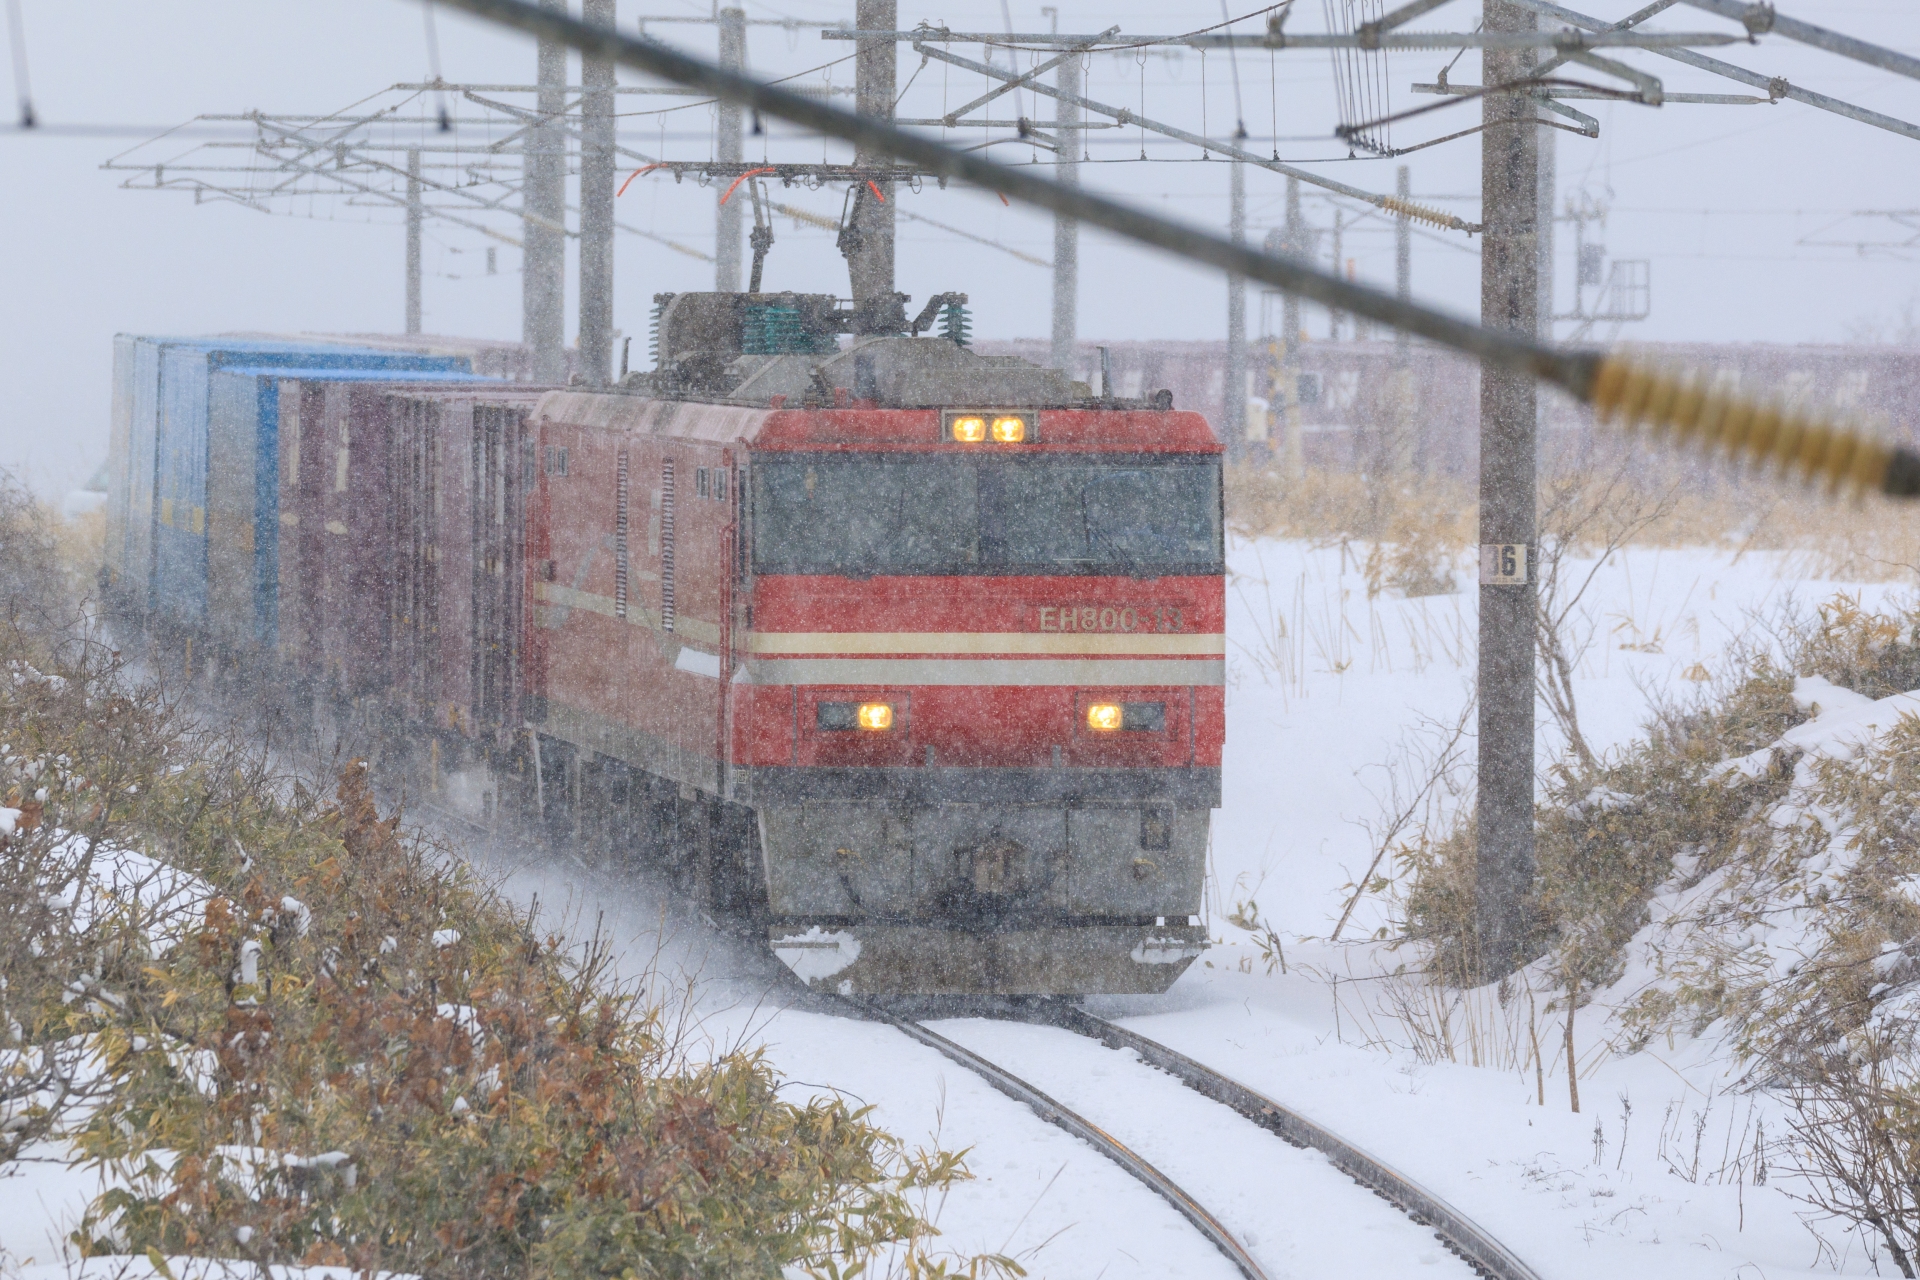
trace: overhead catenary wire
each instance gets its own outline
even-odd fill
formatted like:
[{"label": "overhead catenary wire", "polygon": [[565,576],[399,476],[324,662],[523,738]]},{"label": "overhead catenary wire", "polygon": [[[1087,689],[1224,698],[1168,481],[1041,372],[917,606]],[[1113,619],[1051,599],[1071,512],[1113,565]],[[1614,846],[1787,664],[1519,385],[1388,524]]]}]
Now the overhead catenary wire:
[{"label": "overhead catenary wire", "polygon": [[[1088,51],[1099,53],[1110,53],[1144,49],[1187,42],[1242,22],[1290,9],[1295,0],[1280,0],[1280,2],[1212,25],[1174,36],[1156,36],[1147,40],[1098,45]],[[1009,29],[1009,44],[990,39],[970,39],[967,43],[979,43],[1003,47],[1027,47],[1050,38],[1039,36],[1029,39],[1023,37],[1015,38]],[[929,29],[929,36],[940,34],[940,29]],[[822,38],[838,38],[824,32]]]},{"label": "overhead catenary wire", "polygon": [[1522,368],[1576,390],[1590,382],[1598,355],[1554,350],[1527,336],[1495,330],[1412,304],[1298,262],[1234,245],[1231,241],[1127,206],[1083,188],[1066,187],[1031,171],[1033,166],[1010,166],[959,151],[939,141],[720,68],[692,56],[516,0],[442,0],[466,11],[678,83],[693,85],[863,149],[884,153],[946,179],[963,182],[1093,224],[1124,238],[1171,251],[1299,294],[1306,300],[1351,311],[1381,323],[1392,324],[1507,367]]},{"label": "overhead catenary wire", "polygon": [[[1772,77],[1682,48],[1653,48],[1655,54],[1767,91],[1770,97],[1786,98],[1920,141],[1920,126],[1794,85],[1783,77]],[[1611,25],[1548,0],[1509,0],[1513,4],[1587,32],[1600,33],[1611,29]]]},{"label": "overhead catenary wire", "polygon": [[[1385,122],[1374,119],[1390,111],[1384,78],[1385,51],[1355,47],[1330,49],[1342,126],[1335,133],[1349,143],[1380,154],[1391,152],[1390,138],[1382,130]],[[1328,31],[1348,36],[1355,33],[1355,10],[1370,23],[1381,18],[1381,0],[1322,0]]]},{"label": "overhead catenary wire", "polygon": [[[1001,242],[909,210],[903,207],[896,207],[896,217],[923,223],[942,232],[1001,251],[1037,267],[1051,268],[1052,262]],[[767,203],[769,208],[802,224],[830,232],[838,232],[840,224],[833,219],[807,210],[770,199]]]},{"label": "overhead catenary wire", "polygon": [[1169,220],[1095,193],[1039,176],[1030,166],[1010,166],[958,151],[944,143],[729,71],[690,56],[518,0],[445,0],[467,12],[676,83],[692,85],[872,153],[889,154],[906,164],[1079,220],[1124,238],[1291,292],[1312,303],[1357,314],[1473,356],[1490,366],[1520,372],[1554,384],[1593,407],[1601,419],[1648,429],[1842,487],[1920,498],[1920,454],[1767,405],[1709,391],[1703,381],[1666,376],[1619,355],[1554,347],[1530,334],[1492,328],[1399,298],[1298,259],[1261,253],[1209,231]]},{"label": "overhead catenary wire", "polygon": [[[1033,85],[1035,92],[1126,123],[1130,118],[1142,131],[1141,154],[1145,158],[1144,134],[1147,130],[1241,161],[1396,212],[1405,212],[1411,218],[1442,228],[1471,234],[1481,229],[1449,214],[1402,202],[1396,197],[1374,194],[1296,167],[1268,160],[1241,147],[1205,137],[1144,116],[1144,105],[1140,114],[1042,84]],[[915,42],[912,47],[937,59],[996,78],[1001,75],[996,69],[945,50]],[[1144,102],[1144,73],[1141,93]]]}]

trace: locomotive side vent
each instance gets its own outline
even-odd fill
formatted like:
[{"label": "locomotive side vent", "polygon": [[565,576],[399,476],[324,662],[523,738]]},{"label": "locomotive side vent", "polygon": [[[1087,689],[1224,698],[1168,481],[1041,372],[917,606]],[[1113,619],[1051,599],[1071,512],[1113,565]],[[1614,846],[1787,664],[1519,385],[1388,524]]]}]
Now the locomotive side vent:
[{"label": "locomotive side vent", "polygon": [[624,621],[628,613],[629,567],[629,455],[624,449],[617,453],[615,538],[615,616]]},{"label": "locomotive side vent", "polygon": [[674,569],[675,537],[675,484],[674,463],[672,459],[665,459],[662,468],[661,513],[661,625],[663,632],[673,633],[675,621]]}]

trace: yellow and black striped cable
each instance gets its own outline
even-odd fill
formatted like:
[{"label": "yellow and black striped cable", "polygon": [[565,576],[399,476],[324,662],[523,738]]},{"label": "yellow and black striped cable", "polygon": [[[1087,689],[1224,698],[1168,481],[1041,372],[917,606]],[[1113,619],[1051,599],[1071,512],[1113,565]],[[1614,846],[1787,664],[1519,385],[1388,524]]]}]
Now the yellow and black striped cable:
[{"label": "yellow and black striped cable", "polygon": [[1577,360],[1584,368],[1562,383],[1590,404],[1600,420],[1759,465],[1825,485],[1829,492],[1874,492],[1901,497],[1920,496],[1920,453],[1884,443],[1862,432],[1789,410],[1778,404],[1713,390],[1702,377],[1667,374],[1627,357],[1607,353]]}]

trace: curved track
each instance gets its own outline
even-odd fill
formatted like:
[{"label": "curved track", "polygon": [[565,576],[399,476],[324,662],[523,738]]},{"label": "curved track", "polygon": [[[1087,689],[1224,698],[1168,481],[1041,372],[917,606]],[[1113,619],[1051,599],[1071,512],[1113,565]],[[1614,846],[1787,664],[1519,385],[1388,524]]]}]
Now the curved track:
[{"label": "curved track", "polygon": [[1203,1206],[1158,1169],[1098,1127],[1003,1068],[918,1023],[870,1005],[858,1005],[862,1013],[884,1021],[978,1075],[997,1090],[1031,1108],[1042,1119],[1083,1140],[1163,1198],[1208,1239],[1247,1280],[1267,1280],[1267,1275],[1235,1237]]},{"label": "curved track", "polygon": [[[1441,1242],[1481,1275],[1494,1280],[1540,1280],[1537,1272],[1464,1213],[1384,1161],[1293,1110],[1152,1039],[1088,1013],[1065,1000],[1053,999],[969,1010],[997,1017],[1046,1024],[1099,1041],[1109,1048],[1132,1050],[1141,1060],[1296,1147],[1318,1150],[1337,1168],[1396,1207],[1416,1223],[1430,1227]],[[1234,1236],[1195,1199],[1155,1167],[1096,1126],[1005,1069],[907,1017],[872,1004],[842,1000],[862,1016],[880,1019],[980,1076],[999,1091],[1027,1105],[1043,1119],[1082,1139],[1141,1181],[1188,1219],[1249,1280],[1261,1280],[1265,1273]]]},{"label": "curved track", "polygon": [[1417,1223],[1431,1227],[1445,1245],[1481,1274],[1496,1280],[1541,1280],[1533,1269],[1460,1210],[1388,1164],[1295,1111],[1154,1040],[1090,1014],[1064,1001],[1051,1000],[1041,1003],[1041,1021],[1098,1040],[1112,1049],[1130,1049],[1146,1062],[1293,1145],[1320,1151],[1339,1169],[1398,1208]]}]

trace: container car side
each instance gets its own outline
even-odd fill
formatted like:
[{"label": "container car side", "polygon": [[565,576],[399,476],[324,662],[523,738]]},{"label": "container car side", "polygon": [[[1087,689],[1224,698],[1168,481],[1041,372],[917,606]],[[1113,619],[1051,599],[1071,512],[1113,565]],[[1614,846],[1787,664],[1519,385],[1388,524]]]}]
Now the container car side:
[{"label": "container car side", "polygon": [[524,423],[544,389],[489,387],[431,390],[416,387],[388,393],[395,478],[391,698],[407,718],[439,735],[478,745],[510,743],[521,735],[519,685],[524,626],[524,486],[533,468]]},{"label": "container car side", "polygon": [[143,619],[155,619],[197,630],[206,624],[207,522],[211,377],[218,370],[237,367],[324,368],[447,373],[465,369],[460,358],[365,350],[328,344],[121,335],[115,342],[116,467],[110,481],[108,519],[112,534],[107,554],[109,594],[116,605]]}]

